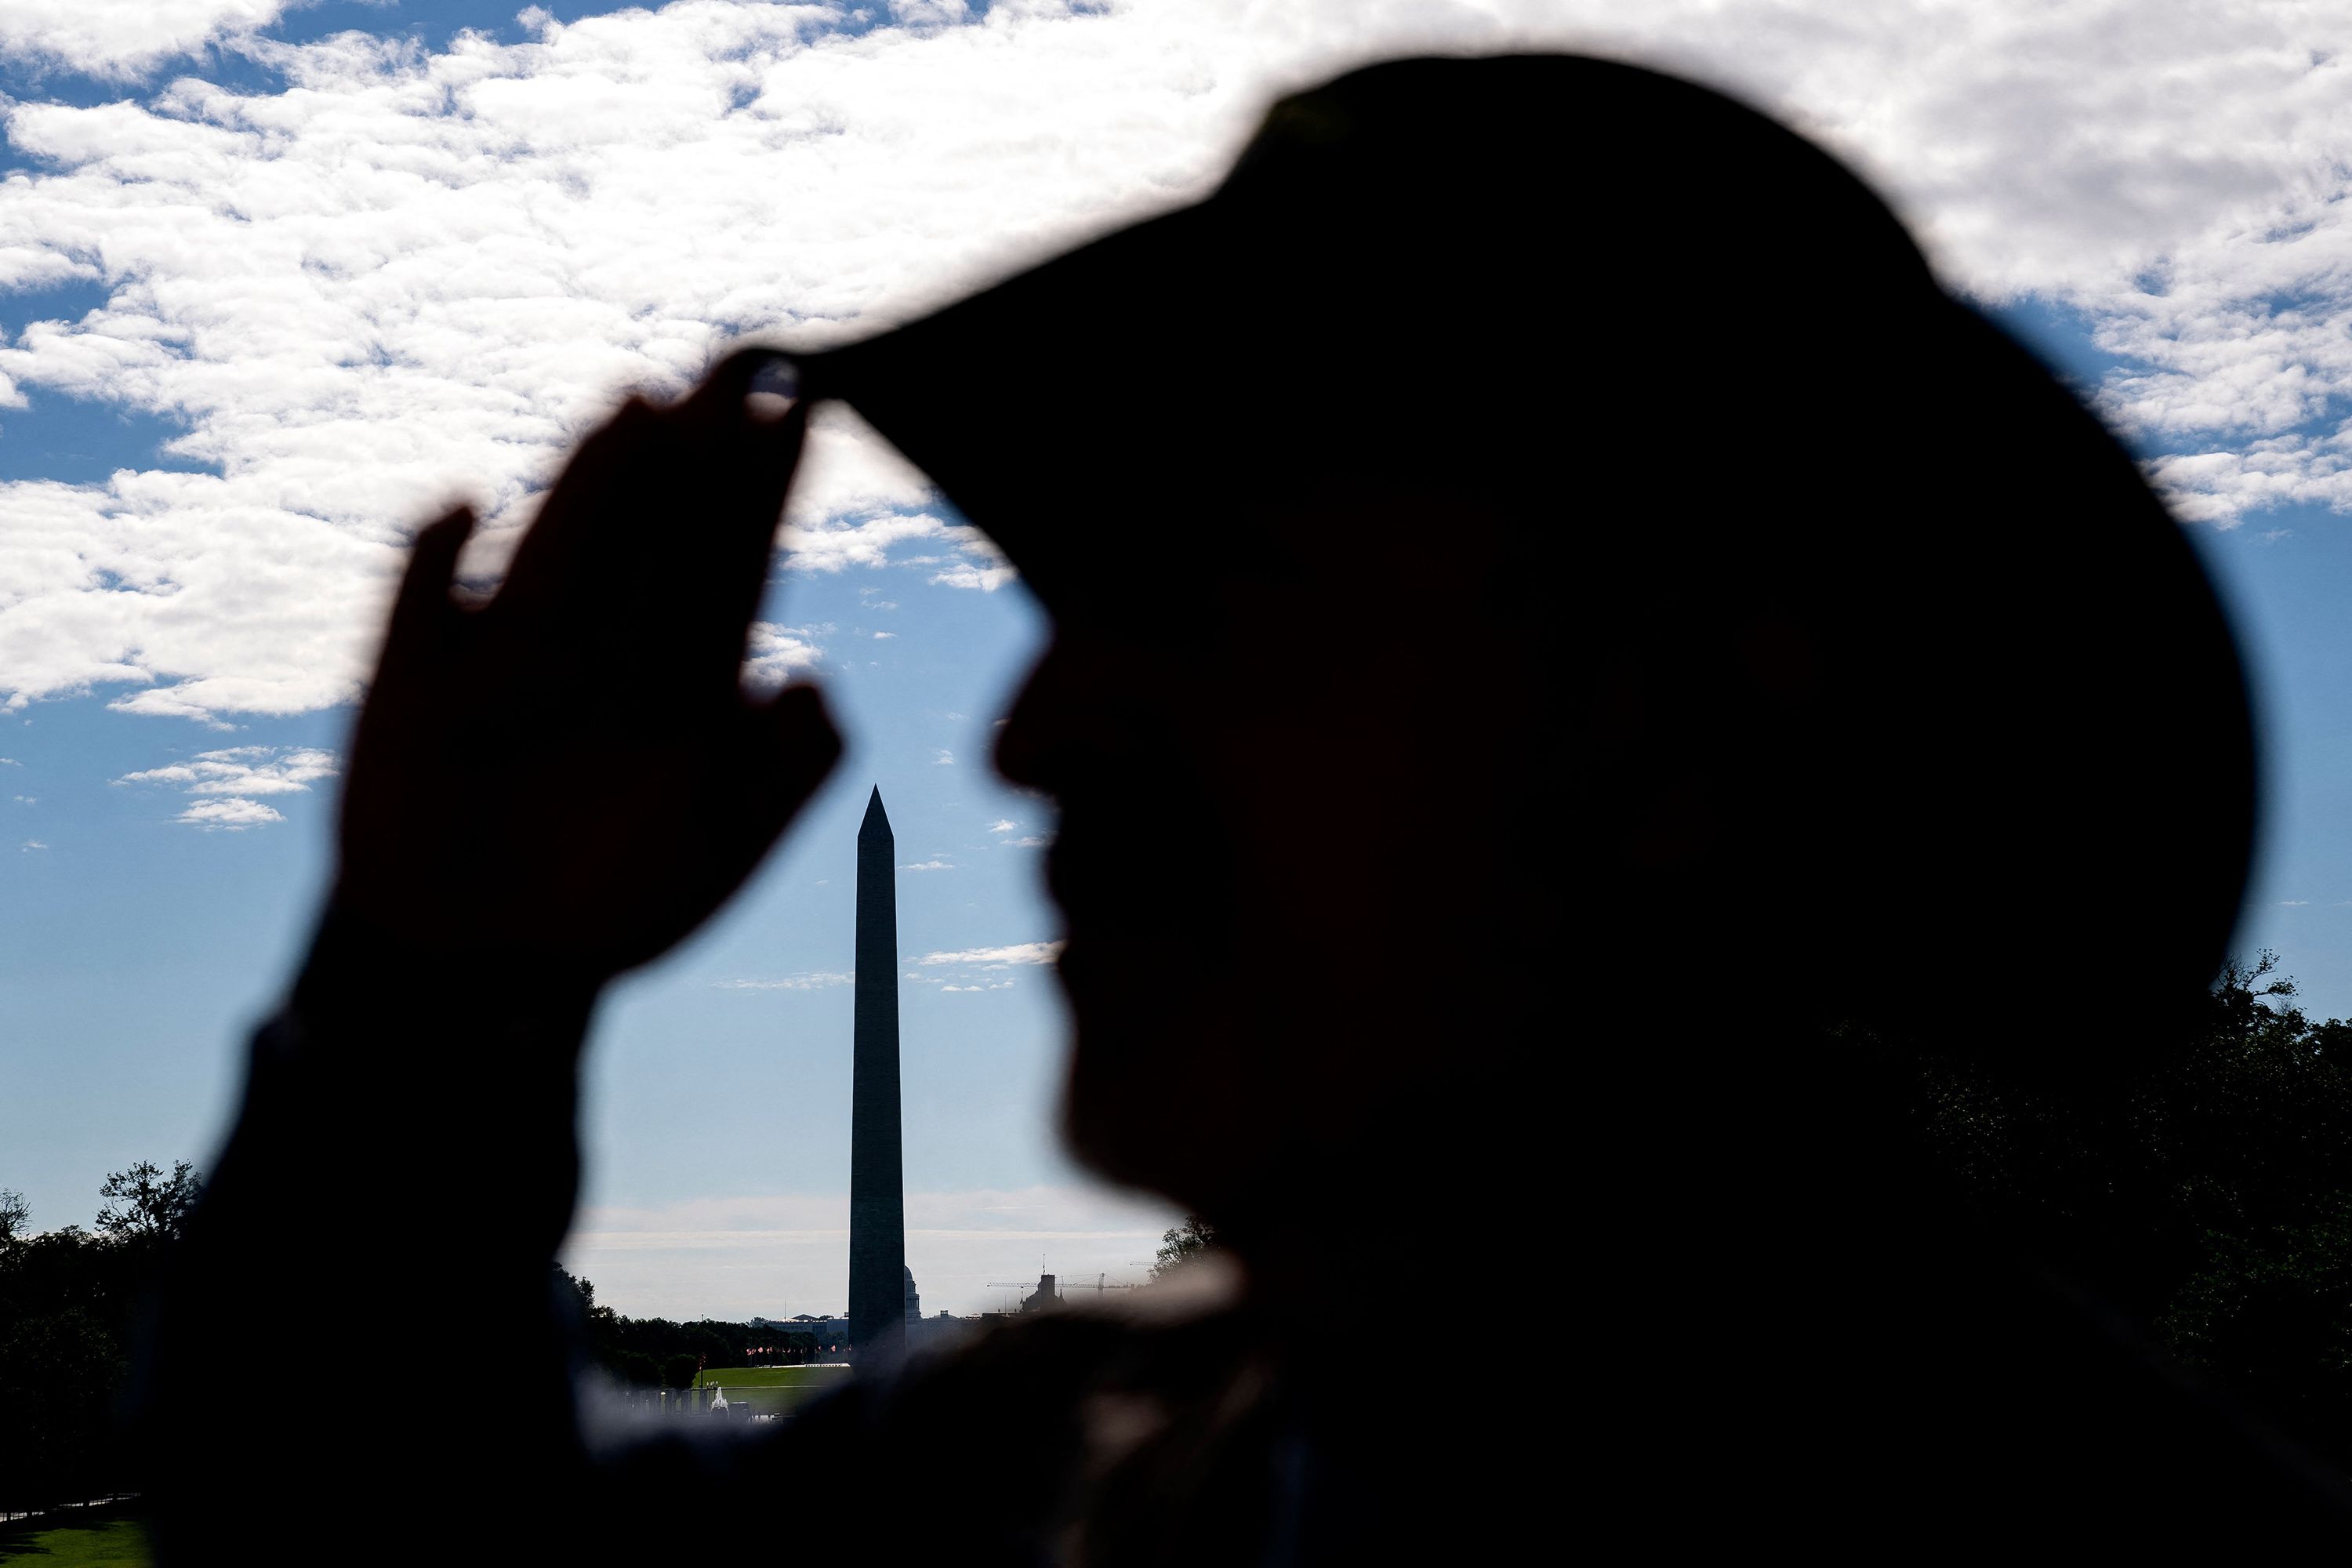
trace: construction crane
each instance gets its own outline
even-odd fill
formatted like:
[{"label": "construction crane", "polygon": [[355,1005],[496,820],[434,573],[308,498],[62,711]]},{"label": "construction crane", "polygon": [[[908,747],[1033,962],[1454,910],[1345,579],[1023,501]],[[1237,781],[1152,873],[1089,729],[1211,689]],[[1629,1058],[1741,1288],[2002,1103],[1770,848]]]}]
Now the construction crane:
[{"label": "construction crane", "polygon": [[[1061,1279],[1056,1279],[1056,1295],[1065,1295],[1073,1290],[1094,1289],[1098,1292],[1109,1289],[1129,1289],[1140,1288],[1135,1283],[1107,1283],[1107,1273],[1098,1273],[1097,1284],[1091,1286]],[[1039,1288],[1042,1279],[1018,1282],[989,1282],[989,1288],[1030,1290]]]}]

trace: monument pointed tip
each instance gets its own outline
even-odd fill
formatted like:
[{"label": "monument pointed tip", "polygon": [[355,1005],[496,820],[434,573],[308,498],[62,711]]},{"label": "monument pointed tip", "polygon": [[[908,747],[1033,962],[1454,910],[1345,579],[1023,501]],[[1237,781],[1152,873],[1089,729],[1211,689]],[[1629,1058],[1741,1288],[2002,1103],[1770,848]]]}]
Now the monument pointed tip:
[{"label": "monument pointed tip", "polygon": [[887,836],[890,832],[889,822],[880,796],[877,784],[872,790],[867,809],[860,827],[859,836],[861,839],[877,836]]}]

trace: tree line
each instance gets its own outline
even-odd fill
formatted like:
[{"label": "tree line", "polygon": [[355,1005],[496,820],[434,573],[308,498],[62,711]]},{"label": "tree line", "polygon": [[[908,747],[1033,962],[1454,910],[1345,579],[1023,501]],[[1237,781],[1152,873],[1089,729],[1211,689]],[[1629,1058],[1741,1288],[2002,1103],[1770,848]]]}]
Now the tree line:
[{"label": "tree line", "polygon": [[[2294,1005],[2295,988],[2265,952],[2228,965],[2188,1027],[2097,1080],[2053,1088],[1942,1057],[1917,1059],[1919,1124],[1935,1156],[1970,1195],[1988,1222],[2121,1310],[2175,1356],[2232,1392],[2346,1476],[2352,1477],[2352,1020],[2314,1020]],[[2091,1007],[2082,1027],[2098,1026]]]},{"label": "tree line", "polygon": [[814,1334],[782,1332],[772,1328],[708,1320],[684,1323],[658,1318],[631,1318],[595,1302],[593,1282],[573,1276],[558,1265],[553,1271],[561,1296],[567,1296],[595,1364],[616,1381],[638,1388],[684,1388],[693,1384],[698,1370],[763,1364],[803,1364],[817,1358],[820,1347]]},{"label": "tree line", "polygon": [[[1893,1025],[1849,1032],[1848,1044],[1896,1068],[1923,1150],[1963,1189],[1992,1228],[2091,1289],[2181,1360],[2229,1388],[2345,1475],[2352,1478],[2352,1020],[2313,1020],[2295,1005],[2295,989],[2266,954],[2228,966],[2193,1015],[2097,1080],[2054,1087],[1906,1046]],[[0,1191],[0,1509],[21,1510],[137,1487],[120,1419],[141,1300],[202,1192],[198,1173],[184,1161],[168,1172],[148,1163],[108,1176],[95,1226],[34,1232],[23,1199]],[[698,1368],[808,1360],[821,1352],[813,1337],[737,1323],[630,1318],[595,1302],[593,1285],[556,1268],[553,1283],[573,1304],[595,1363],[632,1387],[687,1386]],[[1166,1235],[1155,1275],[1213,1247],[1212,1227],[1196,1216]],[[2087,1036],[2101,1028],[2096,1005],[2086,1005],[2079,1026]]]},{"label": "tree line", "polygon": [[0,1189],[0,1511],[23,1511],[138,1488],[122,1416],[136,1339],[138,1313],[171,1247],[177,1241],[203,1188],[194,1166],[182,1160],[168,1173],[151,1162],[107,1176],[94,1226],[32,1231],[30,1207],[19,1193]]},{"label": "tree line", "polygon": [[[139,1345],[140,1318],[171,1249],[180,1238],[203,1191],[202,1178],[192,1163],[181,1160],[169,1171],[145,1162],[105,1178],[95,1224],[35,1231],[29,1205],[19,1193],[0,1188],[0,1512],[26,1511],[141,1488],[124,1407]],[[641,1387],[685,1387],[699,1368],[806,1362],[819,1353],[814,1335],[787,1335],[737,1323],[628,1318],[594,1302],[593,1285],[555,1268],[556,1280],[575,1303],[594,1360],[620,1382]]]}]

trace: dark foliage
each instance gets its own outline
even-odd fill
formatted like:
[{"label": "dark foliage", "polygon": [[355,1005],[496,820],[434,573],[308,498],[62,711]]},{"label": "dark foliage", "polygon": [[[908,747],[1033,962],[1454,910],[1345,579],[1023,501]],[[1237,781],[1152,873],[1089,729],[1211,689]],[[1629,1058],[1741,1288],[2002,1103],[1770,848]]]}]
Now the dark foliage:
[{"label": "dark foliage", "polygon": [[191,1162],[178,1160],[168,1176],[152,1162],[142,1162],[123,1172],[110,1173],[101,1187],[100,1196],[110,1201],[97,1213],[97,1229],[117,1241],[144,1248],[177,1241],[202,1194],[202,1182]]},{"label": "dark foliage", "polygon": [[169,1175],[149,1162],[107,1177],[96,1233],[72,1226],[36,1234],[22,1195],[0,1191],[0,1510],[22,1510],[135,1488],[132,1461],[121,1420],[137,1315],[166,1249],[175,1241],[202,1185],[192,1165],[180,1161]]},{"label": "dark foliage", "polygon": [[719,1368],[760,1364],[802,1364],[814,1358],[816,1344],[811,1336],[782,1334],[775,1329],[708,1320],[686,1323],[654,1318],[633,1319],[594,1303],[594,1285],[559,1268],[554,1270],[561,1291],[569,1293],[595,1363],[616,1380],[634,1387],[686,1387],[692,1384],[698,1365]]},{"label": "dark foliage", "polygon": [[1188,1215],[1181,1226],[1164,1231],[1162,1243],[1156,1254],[1157,1260],[1151,1270],[1151,1278],[1156,1279],[1176,1268],[1202,1256],[1217,1244],[1214,1227],[1198,1215]]},{"label": "dark foliage", "polygon": [[2295,990],[2266,952],[2251,964],[2231,963],[2188,1029],[2107,1083],[2060,1091],[2028,1087],[1944,1059],[1926,1065],[1927,1129],[1940,1160],[1964,1182],[1990,1217],[2149,1329],[2175,1355],[2222,1381],[2341,1468],[2352,1469],[2352,1022],[2312,1020],[2292,1004]]}]

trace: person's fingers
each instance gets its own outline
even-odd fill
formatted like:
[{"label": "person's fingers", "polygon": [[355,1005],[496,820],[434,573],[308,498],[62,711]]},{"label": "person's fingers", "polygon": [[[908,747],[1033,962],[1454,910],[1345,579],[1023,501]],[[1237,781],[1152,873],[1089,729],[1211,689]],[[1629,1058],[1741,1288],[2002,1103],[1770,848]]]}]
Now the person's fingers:
[{"label": "person's fingers", "polygon": [[750,458],[727,473],[725,483],[709,498],[714,511],[689,551],[711,592],[713,610],[732,638],[727,650],[732,655],[755,612],[767,582],[775,533],[806,437],[807,406],[795,405],[782,419],[755,435]]},{"label": "person's fingers", "polygon": [[748,705],[746,721],[747,752],[742,771],[751,826],[772,837],[780,831],[825,779],[840,758],[844,745],[817,687],[797,683],[784,688],[772,699]]},{"label": "person's fingers", "polygon": [[713,366],[686,401],[686,407],[698,412],[741,409],[758,382],[785,356],[773,350],[755,347],[735,350]]},{"label": "person's fingers", "polygon": [[737,710],[738,722],[725,764],[717,773],[718,791],[703,818],[706,846],[692,898],[696,921],[728,898],[756,866],[838,762],[843,743],[814,686],[788,686],[771,700],[745,703]]},{"label": "person's fingers", "polygon": [[419,531],[412,544],[411,552],[390,616],[382,662],[388,667],[399,658],[431,646],[451,605],[450,594],[459,556],[476,524],[472,508],[461,504]]},{"label": "person's fingers", "polygon": [[747,482],[747,500],[764,506],[760,491],[773,490],[773,505],[778,509],[804,440],[806,403],[796,400],[780,413],[756,412],[749,400],[754,389],[772,370],[789,363],[772,350],[749,349],[732,353],[713,368],[678,409],[678,416],[730,450],[736,461],[730,468],[738,482]]},{"label": "person's fingers", "polygon": [[719,363],[679,407],[677,416],[714,448],[705,456],[706,472],[724,493],[712,497],[721,515],[707,518],[709,539],[720,549],[743,542],[750,529],[751,541],[764,549],[805,442],[807,405],[797,400],[778,416],[755,415],[748,400],[755,383],[780,360],[773,351],[752,349],[735,352]]},{"label": "person's fingers", "polygon": [[749,350],[726,358],[686,401],[664,409],[633,399],[580,446],[516,552],[494,609],[502,623],[560,658],[583,680],[675,688],[681,679],[713,689],[734,679],[747,630],[766,584],[774,532],[805,435],[805,408],[797,405],[779,419],[754,418],[745,402],[749,388],[773,356]]},{"label": "person's fingers", "polygon": [[603,609],[587,602],[598,576],[614,576],[615,563],[598,563],[598,555],[612,553],[604,540],[617,531],[613,518],[629,510],[626,492],[633,476],[644,468],[657,428],[657,411],[641,398],[631,397],[579,445],[568,460],[514,552],[491,609],[503,623],[528,626],[540,637],[553,632],[562,620]]},{"label": "person's fingers", "polygon": [[805,410],[796,406],[773,425],[748,433],[740,409],[723,416],[734,422],[728,430],[688,430],[667,482],[637,502],[658,521],[659,591],[648,594],[644,580],[631,582],[628,615],[646,661],[636,665],[651,679],[731,690],[738,675],[748,632],[769,581],[775,533],[806,426]]},{"label": "person's fingers", "polygon": [[812,684],[787,685],[772,699],[752,706],[754,732],[772,783],[771,797],[785,805],[786,817],[812,795],[839,761],[844,744],[819,689]]},{"label": "person's fingers", "polygon": [[382,816],[378,804],[398,789],[377,782],[387,771],[396,779],[403,765],[413,762],[413,737],[447,721],[439,711],[445,695],[449,629],[456,608],[450,595],[459,555],[476,523],[473,510],[461,504],[417,532],[393,603],[376,668],[352,737],[351,758],[340,801],[340,836],[346,873],[380,863],[397,835],[397,820]]}]

